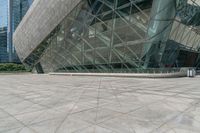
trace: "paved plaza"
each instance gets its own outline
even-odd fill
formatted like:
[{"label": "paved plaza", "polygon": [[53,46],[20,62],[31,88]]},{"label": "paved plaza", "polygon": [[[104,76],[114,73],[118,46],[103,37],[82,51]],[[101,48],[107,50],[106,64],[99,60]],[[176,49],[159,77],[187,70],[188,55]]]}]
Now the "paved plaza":
[{"label": "paved plaza", "polygon": [[200,77],[192,78],[164,79],[118,78],[110,77],[88,77],[84,76],[80,77],[45,75],[39,75],[26,74],[22,75],[0,75],[0,133],[200,133]]}]

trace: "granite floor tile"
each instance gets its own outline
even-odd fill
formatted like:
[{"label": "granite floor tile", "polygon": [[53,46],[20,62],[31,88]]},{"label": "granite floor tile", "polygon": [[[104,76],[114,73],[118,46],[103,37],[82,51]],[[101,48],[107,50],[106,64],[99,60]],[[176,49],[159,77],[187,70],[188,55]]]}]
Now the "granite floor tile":
[{"label": "granite floor tile", "polygon": [[59,76],[28,74],[20,75],[0,75],[0,133],[200,133],[200,127],[200,77],[190,78],[164,79],[147,79],[103,77],[83,77]]}]

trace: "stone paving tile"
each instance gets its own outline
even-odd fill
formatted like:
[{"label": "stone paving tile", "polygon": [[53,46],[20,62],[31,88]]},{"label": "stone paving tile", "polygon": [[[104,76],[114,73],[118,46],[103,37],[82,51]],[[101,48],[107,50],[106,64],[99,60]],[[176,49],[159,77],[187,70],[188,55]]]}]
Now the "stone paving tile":
[{"label": "stone paving tile", "polygon": [[59,76],[27,74],[28,75],[0,75],[0,133],[200,133],[200,77],[193,78],[163,79],[147,79],[103,77],[81,77]]}]

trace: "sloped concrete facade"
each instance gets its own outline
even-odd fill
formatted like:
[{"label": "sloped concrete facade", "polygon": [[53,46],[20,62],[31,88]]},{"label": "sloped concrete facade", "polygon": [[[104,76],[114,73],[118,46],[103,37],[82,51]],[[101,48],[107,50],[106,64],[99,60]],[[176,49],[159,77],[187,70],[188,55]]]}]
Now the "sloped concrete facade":
[{"label": "sloped concrete facade", "polygon": [[67,16],[71,11],[81,0],[34,0],[33,4],[20,24],[16,30],[13,39],[19,58],[20,58],[22,62],[48,35],[60,22],[63,18]]}]

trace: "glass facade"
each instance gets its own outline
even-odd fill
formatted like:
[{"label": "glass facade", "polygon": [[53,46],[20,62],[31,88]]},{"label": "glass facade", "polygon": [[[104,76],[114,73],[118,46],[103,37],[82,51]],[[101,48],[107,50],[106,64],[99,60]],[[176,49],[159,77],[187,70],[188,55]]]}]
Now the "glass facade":
[{"label": "glass facade", "polygon": [[0,62],[6,62],[8,60],[7,45],[7,2],[4,0],[0,0]]},{"label": "glass facade", "polygon": [[[24,63],[32,67],[36,66],[40,71],[49,72],[129,72],[137,72],[154,69],[159,71],[162,69],[176,70],[182,67],[197,67],[199,60],[199,43],[194,46],[192,43],[194,42],[194,38],[189,40],[186,45],[177,39],[180,35],[174,33],[178,27],[182,25],[185,27],[181,32],[182,33],[188,32],[189,35],[193,34],[196,36],[196,40],[200,39],[199,34],[195,30],[196,25],[194,24],[187,25],[181,20],[183,15],[179,15],[185,11],[173,0],[164,1],[160,0],[137,0],[133,1],[127,0],[82,0],[78,6],[53,30],[32,54],[24,60]],[[199,8],[196,4],[193,8]]]},{"label": "glass facade", "polygon": [[12,36],[14,32],[19,24],[23,17],[26,13],[30,6],[30,1],[28,0],[7,0],[8,11],[6,12],[8,12],[7,19],[8,17],[8,22],[7,27],[8,25],[7,45],[8,57],[7,62],[18,62],[16,63],[20,62],[20,61],[17,55],[14,46],[13,48]]},{"label": "glass facade", "polygon": [[32,0],[0,0],[0,63],[5,62],[20,62],[20,60],[18,58],[15,50],[12,43],[12,35],[15,30],[30,6],[30,5],[32,2]]},{"label": "glass facade", "polygon": [[23,17],[26,13],[28,10],[30,6],[30,4],[29,0],[13,0],[12,7],[12,21],[13,19],[12,24],[12,28],[14,32],[15,30],[19,24]]},{"label": "glass facade", "polygon": [[1,27],[0,30],[0,62],[7,62],[8,60],[7,45],[7,27]]},{"label": "glass facade", "polygon": [[0,0],[0,62],[4,62],[8,60],[7,45],[7,2],[4,0]]}]

